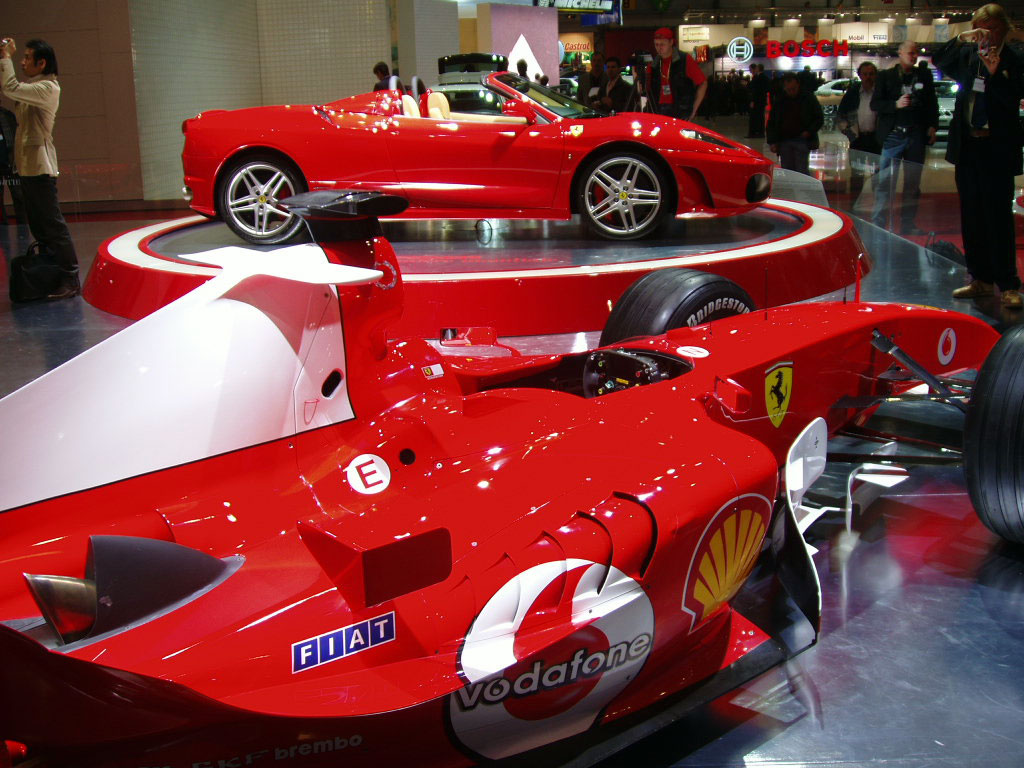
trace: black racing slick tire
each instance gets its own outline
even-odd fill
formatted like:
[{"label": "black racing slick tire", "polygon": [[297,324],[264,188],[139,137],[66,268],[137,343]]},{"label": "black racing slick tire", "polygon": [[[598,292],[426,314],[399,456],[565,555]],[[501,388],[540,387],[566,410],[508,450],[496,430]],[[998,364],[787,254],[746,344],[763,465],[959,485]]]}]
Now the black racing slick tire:
[{"label": "black racing slick tire", "polygon": [[222,175],[218,189],[218,212],[231,230],[245,241],[261,245],[276,245],[303,240],[306,232],[302,219],[279,206],[279,200],[307,191],[308,186],[300,171],[285,159],[270,153],[247,155],[231,164]]},{"label": "black racing slick tire", "polygon": [[1004,334],[990,352],[980,371],[972,393],[965,423],[963,452],[966,481],[971,500],[979,517],[986,527],[1006,540],[1024,544],[1024,326],[1015,326]]},{"label": "black racing slick tire", "polygon": [[588,231],[602,238],[616,240],[629,240],[643,238],[655,232],[670,213],[673,192],[670,183],[655,161],[639,153],[629,152],[618,152],[598,157],[584,166],[577,190],[577,202],[579,213]]},{"label": "black racing slick tire", "polygon": [[754,302],[743,288],[727,278],[706,272],[682,268],[666,268],[649,273],[632,284],[617,301],[605,325],[600,341],[601,346],[616,343],[632,337],[658,335],[675,328],[698,325],[717,319],[749,312],[756,309]]}]

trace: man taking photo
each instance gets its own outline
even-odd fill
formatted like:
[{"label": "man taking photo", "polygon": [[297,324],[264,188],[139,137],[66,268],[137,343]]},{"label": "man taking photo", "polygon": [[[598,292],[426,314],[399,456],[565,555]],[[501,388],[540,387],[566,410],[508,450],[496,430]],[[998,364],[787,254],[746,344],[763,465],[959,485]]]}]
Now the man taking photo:
[{"label": "man taking photo", "polygon": [[59,207],[56,179],[58,172],[57,159],[53,141],[53,129],[60,98],[60,87],[57,81],[57,61],[53,48],[43,40],[34,39],[27,42],[21,62],[22,71],[27,80],[19,81],[14,74],[13,58],[16,48],[14,40],[7,38],[0,41],[0,91],[15,103],[18,130],[15,143],[15,169],[20,181],[30,232],[58,267],[55,283],[42,298],[61,299],[76,296],[80,291],[77,256],[66,224]]}]

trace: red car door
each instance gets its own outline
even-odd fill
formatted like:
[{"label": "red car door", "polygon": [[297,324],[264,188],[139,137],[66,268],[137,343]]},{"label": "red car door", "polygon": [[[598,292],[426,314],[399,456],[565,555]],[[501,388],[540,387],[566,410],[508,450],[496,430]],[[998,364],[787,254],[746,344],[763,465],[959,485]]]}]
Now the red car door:
[{"label": "red car door", "polygon": [[[462,209],[507,209],[538,210],[551,208],[563,160],[563,138],[559,124],[517,124],[505,122],[492,123],[458,119],[411,118],[402,117],[390,121],[385,134],[397,177],[411,205],[452,211]],[[561,201],[566,208],[569,201]]]}]

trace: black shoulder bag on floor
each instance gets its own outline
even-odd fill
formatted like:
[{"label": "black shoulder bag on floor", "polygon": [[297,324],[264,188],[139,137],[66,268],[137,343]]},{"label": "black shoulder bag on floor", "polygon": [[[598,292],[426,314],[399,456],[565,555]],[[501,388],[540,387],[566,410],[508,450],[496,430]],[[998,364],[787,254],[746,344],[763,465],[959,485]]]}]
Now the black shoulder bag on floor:
[{"label": "black shoulder bag on floor", "polygon": [[39,242],[33,242],[24,255],[13,258],[10,263],[9,295],[12,302],[27,302],[46,298],[58,288],[62,275],[60,268],[56,264],[55,255],[49,247]]}]

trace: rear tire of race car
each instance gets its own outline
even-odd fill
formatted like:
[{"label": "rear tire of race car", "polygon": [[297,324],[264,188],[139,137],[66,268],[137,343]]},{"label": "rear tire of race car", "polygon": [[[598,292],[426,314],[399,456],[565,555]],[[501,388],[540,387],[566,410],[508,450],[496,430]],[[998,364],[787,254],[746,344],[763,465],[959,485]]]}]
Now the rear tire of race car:
[{"label": "rear tire of race car", "polygon": [[1024,326],[1015,326],[1005,333],[989,354],[978,375],[971,397],[964,428],[964,469],[970,498],[981,521],[992,531],[1007,540],[1024,544]]},{"label": "rear tire of race car", "polygon": [[675,328],[691,326],[755,310],[756,306],[745,290],[728,278],[697,270],[681,268],[667,268],[651,272],[634,282],[621,296],[610,313],[600,339],[600,346],[616,343],[632,337],[658,335]]},{"label": "rear tire of race car", "polygon": [[308,187],[301,173],[293,164],[278,156],[267,153],[247,156],[229,166],[222,176],[218,192],[218,210],[228,227],[241,238],[251,243],[261,245],[274,245],[303,240],[306,232],[302,219],[281,209],[277,204],[279,200],[306,191]]},{"label": "rear tire of race car", "polygon": [[577,204],[582,221],[589,232],[606,239],[627,240],[643,238],[655,232],[669,215],[672,198],[672,189],[668,179],[655,161],[639,153],[631,152],[619,152],[594,158],[583,169],[577,191]]}]

